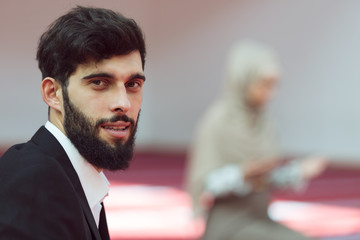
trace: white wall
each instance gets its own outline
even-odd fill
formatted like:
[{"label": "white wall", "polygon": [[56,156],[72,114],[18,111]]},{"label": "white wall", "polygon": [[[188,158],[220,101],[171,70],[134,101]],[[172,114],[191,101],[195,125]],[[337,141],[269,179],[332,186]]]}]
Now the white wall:
[{"label": "white wall", "polygon": [[146,70],[147,77],[142,114],[138,137],[138,146],[155,145],[159,147],[184,146],[190,144],[193,130],[204,109],[221,92],[223,63],[229,45],[242,38],[250,38],[262,41],[271,45],[277,49],[283,64],[283,81],[271,106],[270,113],[277,124],[282,146],[285,152],[299,154],[318,152],[334,157],[345,157],[360,158],[360,110],[358,106],[360,83],[359,65],[360,61],[360,2],[356,0],[301,0],[296,1],[280,0],[267,1],[263,0],[220,1],[198,0],[193,1],[161,0],[61,1],[38,0],[34,1],[0,0],[0,64],[1,74],[0,97],[0,143],[7,144],[28,139],[47,118],[47,106],[41,101],[39,89],[41,78],[35,59],[38,38],[49,23],[75,5],[88,5],[111,8],[137,20],[145,33],[148,50]]}]

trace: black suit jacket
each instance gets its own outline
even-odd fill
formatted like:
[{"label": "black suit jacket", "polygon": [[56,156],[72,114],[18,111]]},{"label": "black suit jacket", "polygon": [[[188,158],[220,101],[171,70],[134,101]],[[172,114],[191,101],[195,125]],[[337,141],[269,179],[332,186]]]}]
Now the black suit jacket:
[{"label": "black suit jacket", "polygon": [[73,240],[100,240],[110,239],[106,223],[100,225],[98,230],[80,182],[78,177],[69,159],[61,145],[56,139],[45,127],[41,127],[28,143],[13,145],[0,159],[0,239],[20,239]]}]

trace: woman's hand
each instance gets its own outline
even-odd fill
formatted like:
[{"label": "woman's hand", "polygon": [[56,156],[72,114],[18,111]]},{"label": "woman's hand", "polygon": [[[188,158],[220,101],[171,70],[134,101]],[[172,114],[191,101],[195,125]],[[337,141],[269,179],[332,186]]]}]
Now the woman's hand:
[{"label": "woman's hand", "polygon": [[301,160],[300,164],[303,176],[306,179],[310,179],[315,177],[319,175],[328,167],[329,163],[327,159],[323,157],[315,156],[311,156]]},{"label": "woman's hand", "polygon": [[268,183],[267,179],[270,172],[271,172],[277,167],[278,167],[281,161],[278,159],[268,159],[266,160],[255,160],[246,164],[243,168],[244,177],[245,181],[251,185],[253,190],[253,191],[258,192],[256,191],[261,191],[268,187]]},{"label": "woman's hand", "polygon": [[266,176],[268,174],[281,163],[278,159],[272,159],[270,160],[255,160],[248,163],[243,166],[243,171],[245,180],[246,179],[252,179]]}]

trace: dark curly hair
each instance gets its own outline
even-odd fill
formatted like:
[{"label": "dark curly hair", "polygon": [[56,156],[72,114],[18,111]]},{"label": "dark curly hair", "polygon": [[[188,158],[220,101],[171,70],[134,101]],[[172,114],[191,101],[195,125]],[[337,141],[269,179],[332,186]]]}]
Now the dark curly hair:
[{"label": "dark curly hair", "polygon": [[60,82],[61,86],[66,88],[70,76],[76,69],[79,64],[87,63],[89,61],[100,61],[116,55],[125,55],[137,49],[140,53],[143,68],[144,70],[146,52],[144,38],[143,34],[140,28],[133,19],[126,18],[122,15],[111,10],[100,8],[91,8],[78,6],[56,20],[41,37],[39,43],[37,53],[37,58],[40,70],[41,70],[43,79],[50,76]]}]

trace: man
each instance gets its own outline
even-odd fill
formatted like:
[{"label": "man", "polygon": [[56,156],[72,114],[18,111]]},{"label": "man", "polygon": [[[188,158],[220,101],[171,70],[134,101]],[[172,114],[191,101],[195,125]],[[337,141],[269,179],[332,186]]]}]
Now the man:
[{"label": "man", "polygon": [[42,98],[49,107],[49,121],[37,131],[29,142],[12,146],[0,159],[0,239],[42,239],[53,240],[109,239],[103,202],[108,192],[108,183],[102,169],[115,170],[126,169],[132,156],[135,135],[142,99],[142,87],[144,83],[145,44],[142,32],[134,21],[110,10],[95,8],[77,7],[55,21],[41,37],[38,48],[37,58],[43,77],[41,88]]}]

